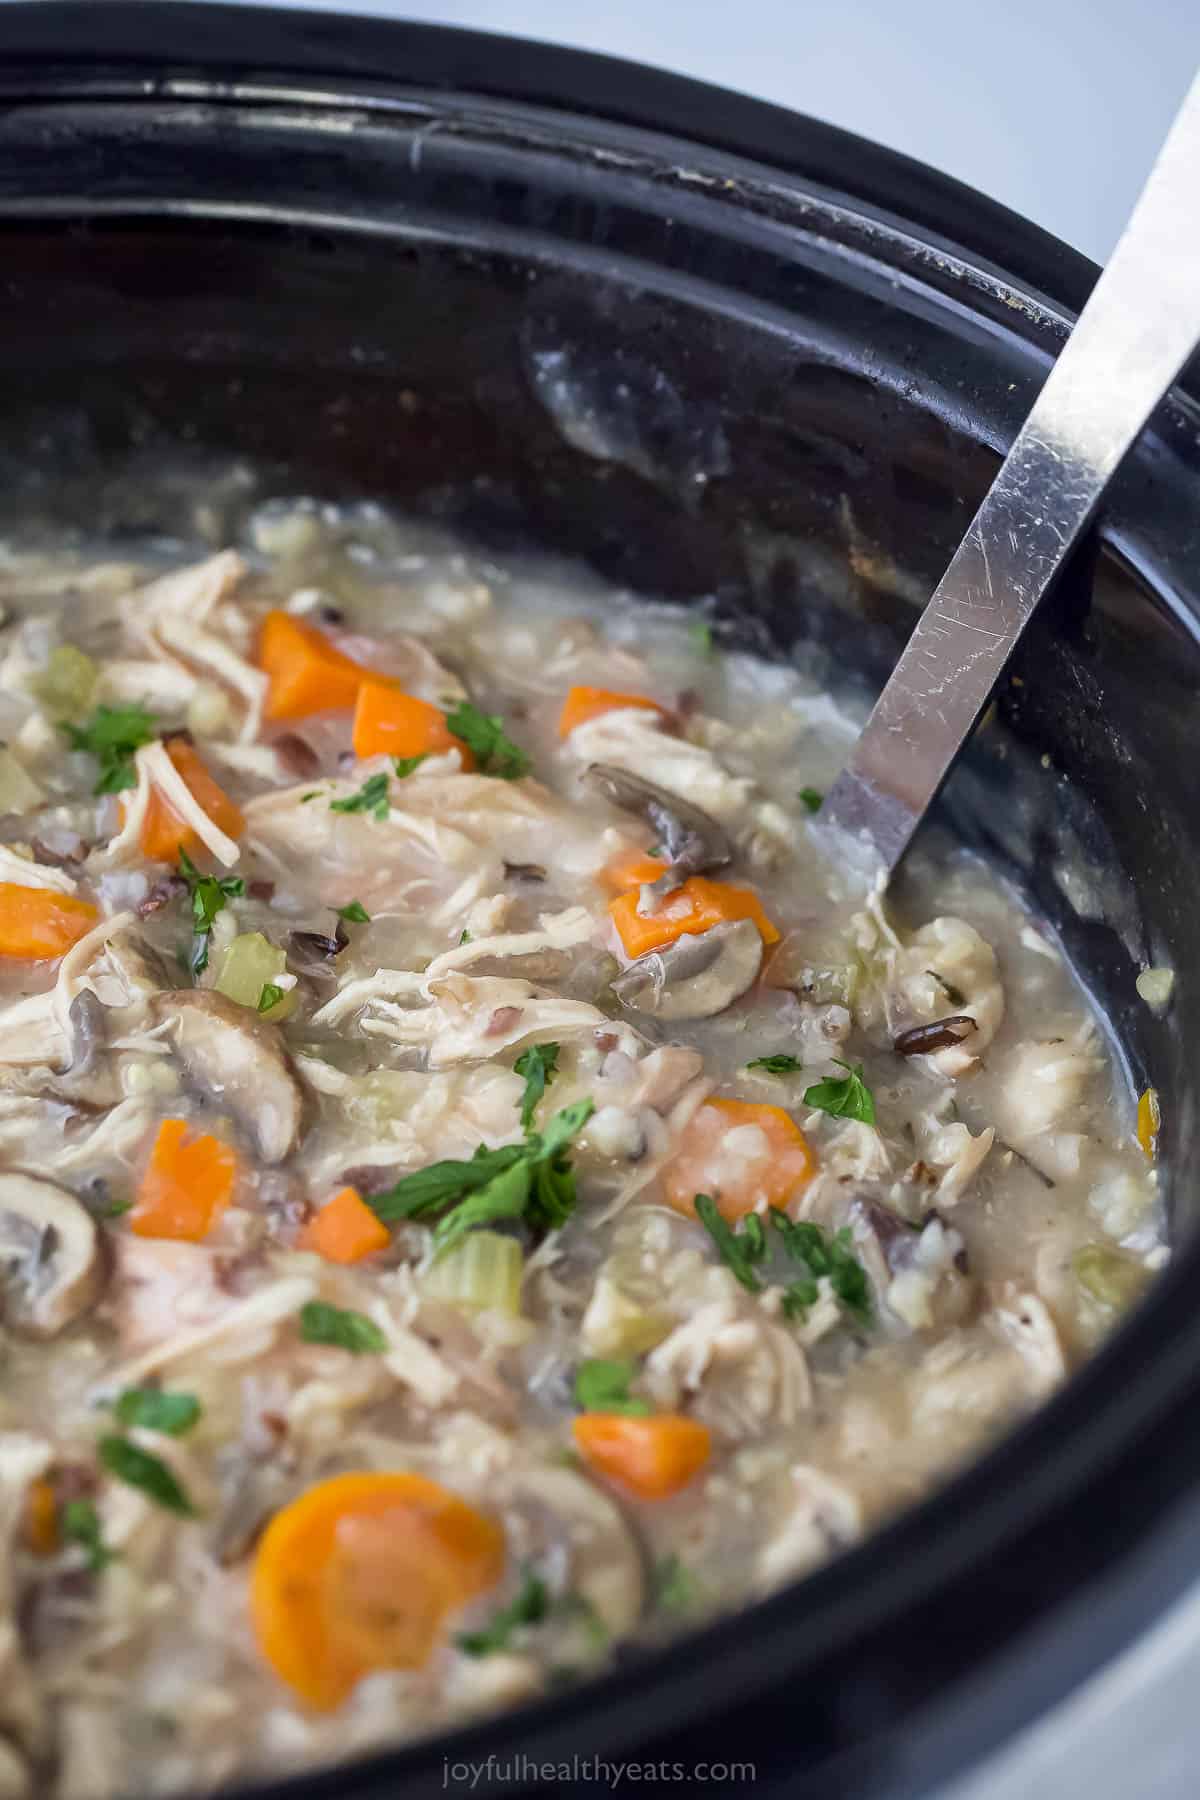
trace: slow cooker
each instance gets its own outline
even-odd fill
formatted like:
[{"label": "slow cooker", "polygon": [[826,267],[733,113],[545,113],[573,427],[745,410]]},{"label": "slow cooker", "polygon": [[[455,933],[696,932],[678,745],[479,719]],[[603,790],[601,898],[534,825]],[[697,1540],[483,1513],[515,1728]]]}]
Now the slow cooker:
[{"label": "slow cooker", "polygon": [[[1080,309],[1097,271],[1057,241],[953,181],[830,127],[685,79],[587,54],[442,28],[233,7],[52,0],[0,10],[0,530],[46,521],[65,533],[188,533],[182,468],[223,470],[210,491],[217,514],[269,493],[368,498],[450,523],[484,542],[529,544],[584,559],[611,580],[673,599],[708,596],[742,639],[869,691],[882,681]],[[1200,1024],[1190,1022],[1200,966],[1200,848],[1194,728],[1200,665],[1200,407],[1185,383],[1164,405],[1115,484],[1098,528],[1032,631],[944,805],[955,829],[1033,895],[1111,1020],[1134,1082],[1161,1094],[1164,1184],[1177,1249],[1172,1266],[1124,1328],[1053,1403],[927,1502],[798,1585],[669,1649],[630,1656],[602,1680],[457,1733],[258,1791],[259,1800],[393,1800],[454,1791],[607,1790],[624,1762],[683,1788],[751,1786],[721,1766],[752,1761],[756,1796],[923,1793],[1049,1707],[1134,1637],[1200,1567],[1200,1252],[1193,1241]],[[1173,1007],[1157,1018],[1136,998],[1136,973],[1151,961],[1178,972]]]}]

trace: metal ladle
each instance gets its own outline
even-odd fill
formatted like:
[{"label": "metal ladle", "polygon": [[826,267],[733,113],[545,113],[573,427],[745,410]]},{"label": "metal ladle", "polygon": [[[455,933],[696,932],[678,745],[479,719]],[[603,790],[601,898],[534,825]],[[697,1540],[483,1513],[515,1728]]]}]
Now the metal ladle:
[{"label": "metal ladle", "polygon": [[1197,75],[1170,130],[1127,226],[945,574],[934,591],[821,814],[822,833],[838,844],[859,847],[868,873],[892,874],[985,707],[1018,639],[1087,525],[1119,464],[1200,341],[1200,81]]}]

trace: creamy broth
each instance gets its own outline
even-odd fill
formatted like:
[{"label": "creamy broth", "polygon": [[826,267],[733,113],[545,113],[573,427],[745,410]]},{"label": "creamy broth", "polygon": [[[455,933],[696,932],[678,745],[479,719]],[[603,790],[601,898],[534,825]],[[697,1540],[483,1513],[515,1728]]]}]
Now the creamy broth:
[{"label": "creamy broth", "polygon": [[578,570],[489,558],[377,511],[276,502],[251,517],[244,542],[209,559],[11,554],[0,565],[0,1240],[6,1273],[0,1434],[6,1674],[0,1698],[0,1796],[187,1792],[305,1767],[444,1727],[604,1669],[624,1641],[658,1642],[801,1576],[930,1488],[1054,1391],[1165,1262],[1148,1099],[1136,1110],[1103,1033],[1050,934],[982,864],[955,850],[914,855],[899,905],[859,891],[821,848],[818,807],[858,721],[792,668],[726,648],[701,615],[611,592]]}]

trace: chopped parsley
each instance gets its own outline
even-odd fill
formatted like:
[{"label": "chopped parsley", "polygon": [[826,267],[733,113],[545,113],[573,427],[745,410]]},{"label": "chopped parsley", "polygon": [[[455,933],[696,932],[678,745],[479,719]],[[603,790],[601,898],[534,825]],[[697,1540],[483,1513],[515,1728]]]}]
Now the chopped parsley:
[{"label": "chopped parsley", "polygon": [[408,757],[396,757],[392,759],[395,774],[398,779],[404,779],[411,775],[427,758],[430,753],[427,752]]},{"label": "chopped parsley", "polygon": [[698,619],[691,622],[688,627],[688,635],[696,651],[703,656],[710,656],[713,652],[714,645],[712,625],[706,620]]},{"label": "chopped parsley", "polygon": [[749,1069],[761,1069],[773,1075],[784,1075],[798,1072],[804,1067],[800,1060],[788,1054],[774,1054],[750,1060],[745,1066]]},{"label": "chopped parsley", "polygon": [[384,1224],[443,1213],[433,1231],[435,1251],[441,1254],[470,1230],[505,1219],[521,1219],[537,1230],[557,1229],[570,1215],[576,1203],[575,1173],[566,1150],[595,1109],[590,1097],[560,1110],[550,1119],[543,1133],[528,1132],[525,1143],[489,1149],[480,1144],[471,1160],[444,1160],[405,1176],[389,1190],[365,1198]]},{"label": "chopped parsley", "polygon": [[125,1427],[139,1427],[178,1437],[190,1431],[201,1417],[202,1407],[196,1396],[186,1393],[174,1393],[150,1387],[125,1389],[118,1397],[114,1409],[117,1420]]},{"label": "chopped parsley", "polygon": [[652,1591],[655,1603],[662,1610],[678,1615],[694,1611],[698,1598],[698,1587],[695,1577],[677,1555],[672,1553],[656,1562],[652,1571]]},{"label": "chopped parsley", "polygon": [[790,1259],[803,1265],[806,1274],[785,1291],[784,1310],[791,1316],[802,1316],[817,1299],[819,1278],[827,1277],[833,1292],[845,1308],[865,1322],[871,1315],[870,1289],[864,1268],[851,1249],[851,1235],[847,1227],[829,1237],[812,1221],[793,1221],[782,1210],[771,1208],[771,1220]]},{"label": "chopped parsley", "polygon": [[183,848],[179,851],[179,872],[187,885],[192,912],[193,940],[187,964],[194,977],[207,967],[209,956],[209,938],[215,921],[229,899],[242,896],[246,890],[242,877],[218,877],[200,874]]},{"label": "chopped parsley", "polygon": [[500,717],[485,714],[471,702],[463,700],[446,715],[446,724],[451,733],[462,740],[473,753],[480,772],[505,780],[519,779],[529,772],[531,761],[527,753],[508,737]]},{"label": "chopped parsley", "polygon": [[454,1642],[461,1651],[472,1657],[481,1657],[506,1648],[514,1634],[523,1627],[539,1624],[547,1618],[550,1610],[550,1596],[545,1582],[534,1570],[525,1569],[521,1585],[515,1597],[508,1605],[497,1610],[487,1625],[479,1631],[459,1634]]},{"label": "chopped parsley", "polygon": [[117,1553],[105,1544],[101,1524],[95,1507],[90,1499],[78,1498],[67,1502],[62,1510],[61,1521],[62,1534],[69,1541],[79,1545],[85,1553],[89,1570],[98,1575],[116,1558]]},{"label": "chopped parsley", "polygon": [[161,1506],[184,1517],[194,1516],[195,1509],[173,1471],[158,1457],[142,1449],[123,1436],[113,1434],[101,1438],[98,1445],[99,1460],[110,1474],[129,1485],[140,1489]]},{"label": "chopped parsley", "polygon": [[341,1308],[326,1302],[314,1300],[303,1305],[300,1314],[300,1336],[304,1342],[341,1348],[353,1354],[377,1353],[386,1350],[387,1340],[380,1327],[360,1312]]},{"label": "chopped parsley", "polygon": [[97,758],[101,770],[93,791],[97,795],[121,792],[137,785],[133,761],[136,750],[153,741],[158,734],[157,721],[140,706],[112,707],[101,705],[96,708],[88,722],[82,728],[63,721],[59,727],[68,737],[72,748],[90,753]]},{"label": "chopped parsley", "polygon": [[356,793],[330,802],[330,810],[341,813],[370,813],[379,823],[387,820],[389,809],[388,790],[389,786],[387,773],[381,771],[370,776]]},{"label": "chopped parsley", "polygon": [[359,899],[354,899],[346,905],[336,909],[338,917],[349,923],[370,923],[370,916]]},{"label": "chopped parsley", "polygon": [[763,1284],[755,1266],[764,1260],[767,1247],[766,1235],[761,1218],[752,1213],[746,1215],[739,1227],[731,1227],[720,1213],[714,1200],[708,1194],[697,1194],[693,1200],[696,1214],[712,1239],[721,1257],[741,1285],[751,1293],[760,1292]]},{"label": "chopped parsley", "polygon": [[469,929],[463,927],[458,942],[459,947],[468,944],[472,941],[472,935]]},{"label": "chopped parsley", "polygon": [[799,792],[799,797],[810,814],[816,814],[820,811],[823,804],[824,796],[820,791],[810,786],[805,786]]},{"label": "chopped parsley", "polygon": [[875,1109],[873,1096],[863,1079],[863,1065],[852,1067],[839,1059],[833,1059],[848,1072],[844,1078],[828,1078],[808,1088],[803,1095],[804,1104],[824,1111],[832,1116],[850,1118],[872,1126],[875,1122]]},{"label": "chopped parsley", "polygon": [[128,1198],[117,1198],[106,1201],[97,1211],[97,1216],[103,1219],[115,1219],[132,1210],[135,1201]]},{"label": "chopped parsley", "polygon": [[285,990],[279,985],[275,983],[264,983],[258,999],[256,1009],[259,1014],[264,1014],[269,1012],[282,1001],[285,995]]},{"label": "chopped parsley", "polygon": [[521,1121],[523,1130],[528,1134],[532,1128],[534,1115],[548,1083],[556,1073],[560,1046],[554,1041],[528,1047],[514,1062],[515,1072],[525,1078],[525,1088],[521,1103]]},{"label": "chopped parsley", "polygon": [[584,1361],[577,1368],[574,1384],[574,1397],[578,1406],[585,1411],[623,1414],[629,1416],[647,1416],[652,1409],[645,1400],[629,1393],[629,1384],[636,1372],[636,1365],[632,1360],[591,1358]]}]

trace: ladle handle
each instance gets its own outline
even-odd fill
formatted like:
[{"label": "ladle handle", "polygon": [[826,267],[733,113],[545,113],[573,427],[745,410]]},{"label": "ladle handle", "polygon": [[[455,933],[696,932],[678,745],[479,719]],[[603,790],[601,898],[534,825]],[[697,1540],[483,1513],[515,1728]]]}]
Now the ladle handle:
[{"label": "ladle handle", "polygon": [[1088,522],[1117,466],[1200,341],[1200,80],[1196,76],[1123,233],[970,527],[930,600],[822,810],[822,825],[866,840],[888,873],[895,867],[985,706],[1019,637]]}]

